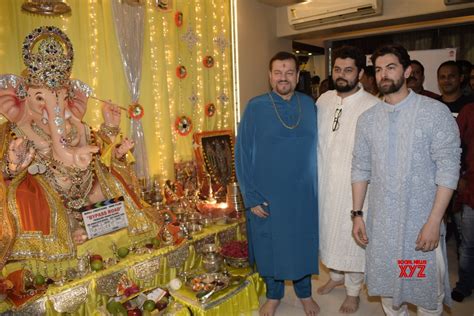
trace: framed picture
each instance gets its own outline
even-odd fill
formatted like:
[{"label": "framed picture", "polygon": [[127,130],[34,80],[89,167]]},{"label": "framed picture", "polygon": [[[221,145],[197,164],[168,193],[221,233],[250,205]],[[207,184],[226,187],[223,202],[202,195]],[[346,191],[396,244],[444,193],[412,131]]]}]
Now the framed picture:
[{"label": "framed picture", "polygon": [[226,185],[235,181],[234,152],[234,143],[235,139],[233,131],[228,130],[222,131],[212,131],[193,134],[195,146],[194,145],[197,164],[198,175],[198,179],[202,191],[209,190],[209,182],[212,182],[212,189],[217,192],[225,195]]}]

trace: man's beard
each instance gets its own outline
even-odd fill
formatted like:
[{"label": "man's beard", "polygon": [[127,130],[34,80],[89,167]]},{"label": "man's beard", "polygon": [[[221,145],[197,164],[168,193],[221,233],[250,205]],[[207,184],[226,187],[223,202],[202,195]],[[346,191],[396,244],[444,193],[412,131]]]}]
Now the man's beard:
[{"label": "man's beard", "polygon": [[[337,92],[342,92],[342,93],[351,91],[352,90],[356,87],[359,81],[356,78],[353,82],[349,82],[348,80],[340,78],[339,78],[334,81],[333,81],[335,88]],[[343,85],[339,85],[340,82],[344,82],[347,84]]]},{"label": "man's beard", "polygon": [[[278,94],[283,95],[287,95],[293,92],[293,88],[291,86],[290,82],[286,81],[280,81],[275,85],[275,89]],[[283,88],[282,88],[278,85],[281,83],[286,83],[285,87]]]},{"label": "man's beard", "polygon": [[[398,92],[405,82],[403,78],[401,78],[397,81],[395,81],[391,79],[384,79],[380,82],[377,83],[378,88],[381,93],[384,94],[384,95],[393,93]],[[387,86],[382,86],[382,83],[385,81],[389,81],[391,84]]]}]

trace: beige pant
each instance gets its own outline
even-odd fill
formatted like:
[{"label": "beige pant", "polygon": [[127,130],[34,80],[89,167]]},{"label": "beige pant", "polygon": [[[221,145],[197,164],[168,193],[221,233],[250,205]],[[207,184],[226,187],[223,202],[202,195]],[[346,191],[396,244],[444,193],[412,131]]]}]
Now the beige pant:
[{"label": "beige pant", "polygon": [[[438,287],[437,291],[438,293],[437,306],[437,310],[430,310],[417,306],[417,315],[421,316],[436,315],[442,315],[443,313],[444,287],[444,283],[445,265],[443,255],[439,245],[435,250],[436,259],[437,265],[437,279]],[[381,301],[382,305],[384,311],[387,316],[409,316],[407,305],[405,303],[397,309],[394,308],[392,303],[393,301],[391,297],[382,297]]]},{"label": "beige pant", "polygon": [[331,269],[329,273],[331,280],[338,282],[344,280],[344,284],[346,289],[346,295],[351,296],[358,297],[363,283],[364,277],[364,273],[358,272],[344,272],[333,270]]}]

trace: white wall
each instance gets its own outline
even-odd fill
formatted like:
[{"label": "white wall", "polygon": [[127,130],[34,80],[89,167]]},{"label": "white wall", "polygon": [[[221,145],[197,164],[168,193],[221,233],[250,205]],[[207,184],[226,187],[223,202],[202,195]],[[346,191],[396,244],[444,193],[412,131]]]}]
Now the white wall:
[{"label": "white wall", "polygon": [[237,0],[237,7],[238,33],[238,52],[239,56],[238,63],[239,70],[240,98],[241,114],[243,112],[248,100],[257,95],[265,93],[269,90],[268,77],[268,63],[271,57],[278,51],[292,51],[292,41],[287,39],[281,39],[277,37],[276,30],[277,26],[276,15],[276,8],[260,3],[255,0]]},{"label": "white wall", "polygon": [[[380,16],[367,17],[367,18],[332,24],[300,30],[296,30],[288,24],[287,9],[286,5],[277,9],[277,34],[281,37],[286,37],[290,36],[295,37],[300,36],[308,37],[302,34],[314,32],[326,37],[328,33],[337,33],[337,28],[345,27],[346,31],[352,29],[348,26],[358,27],[362,24],[368,24],[369,27],[383,26],[392,20],[397,21],[397,25],[401,21],[420,21],[423,15],[428,19],[432,19],[438,16],[461,15],[473,14],[474,10],[474,3],[451,5],[446,6],[443,0],[383,0],[383,14]],[[462,10],[462,14],[455,13],[456,10]],[[335,2],[348,1],[350,0],[334,0]]]},{"label": "white wall", "polygon": [[307,64],[301,68],[308,71],[311,73],[311,77],[318,75],[321,79],[322,80],[326,78],[327,74],[327,72],[325,68],[325,56],[323,55],[313,55],[315,56],[310,56],[310,57]]}]

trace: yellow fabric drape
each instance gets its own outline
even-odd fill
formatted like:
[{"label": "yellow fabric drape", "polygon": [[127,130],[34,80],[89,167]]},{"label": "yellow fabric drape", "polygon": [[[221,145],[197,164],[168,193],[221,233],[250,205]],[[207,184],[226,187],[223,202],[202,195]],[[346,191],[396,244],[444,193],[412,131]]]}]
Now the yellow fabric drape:
[{"label": "yellow fabric drape", "polygon": [[[145,27],[140,104],[144,107],[145,115],[142,119],[148,153],[151,174],[160,176],[162,180],[174,178],[174,162],[193,160],[192,133],[211,130],[234,129],[230,21],[230,0],[174,0],[172,9],[168,12],[158,10],[154,0],[146,0]],[[110,0],[66,0],[73,12],[67,16],[51,17],[35,15],[21,11],[21,5],[25,0],[0,1],[0,74],[11,73],[19,75],[24,68],[21,53],[21,44],[26,35],[36,27],[44,25],[57,26],[67,34],[73,43],[75,56],[72,77],[79,79],[92,86],[97,97],[110,100],[126,107],[130,101],[114,27]],[[85,120],[96,129],[102,121],[99,101],[90,99]],[[176,118],[184,115],[189,117],[193,124],[193,131],[184,137],[175,131]],[[205,115],[205,105],[209,103],[215,103],[217,111],[212,118]],[[179,79],[176,75],[177,65],[184,65],[188,71],[185,79]],[[202,61],[205,55],[213,56],[215,63],[212,68],[205,68]],[[175,23],[175,15],[177,11],[183,12],[184,24],[178,28]],[[121,127],[127,133],[129,129],[129,122],[124,112]],[[193,95],[198,100],[194,103],[190,100]],[[197,41],[192,45],[194,37]]]}]

